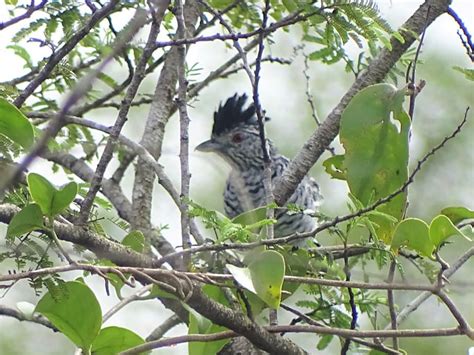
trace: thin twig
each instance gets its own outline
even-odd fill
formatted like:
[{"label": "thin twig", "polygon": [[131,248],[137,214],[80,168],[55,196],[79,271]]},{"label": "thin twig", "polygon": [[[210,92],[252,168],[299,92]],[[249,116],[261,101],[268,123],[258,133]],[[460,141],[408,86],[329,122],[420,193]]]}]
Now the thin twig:
[{"label": "thin twig", "polygon": [[[427,23],[426,23],[419,42],[416,52],[415,57],[412,63],[410,63],[411,75],[410,83],[409,83],[412,87],[412,92],[410,96],[409,105],[409,109],[408,114],[413,122],[413,118],[414,120],[415,101],[418,91],[416,87],[416,68],[418,60],[419,55],[421,51],[421,48],[423,44],[426,32],[427,27]],[[426,22],[428,22],[429,15],[430,11],[430,7],[428,7],[426,15]]]},{"label": "thin twig", "polygon": [[179,324],[183,322],[182,321],[176,314],[174,314],[168,318],[161,324],[151,332],[149,336],[147,336],[146,341],[148,342],[158,340],[162,338],[170,329]]},{"label": "thin twig", "polygon": [[[387,297],[389,312],[390,313],[391,327],[392,331],[397,329],[397,322],[396,320],[397,316],[396,312],[395,307],[394,295],[393,290],[389,289],[387,292]],[[395,274],[396,266],[396,261],[395,259],[390,263],[389,274],[387,280],[388,283],[393,283]],[[392,345],[395,350],[399,350],[398,338],[393,336],[392,341]]]},{"label": "thin twig", "polygon": [[[236,49],[243,63],[243,68],[246,72],[251,82],[252,86],[254,86],[255,80],[253,72],[252,72],[248,63],[246,51],[240,46],[239,41],[239,35],[234,32],[232,28],[223,17],[223,16],[213,9],[206,1],[202,0],[198,0],[203,6],[217,18],[221,24],[229,33],[229,38],[227,39],[232,39],[234,48]],[[220,36],[220,34],[217,35]]]},{"label": "thin twig", "polygon": [[448,308],[452,314],[454,318],[458,321],[460,330],[465,334],[472,340],[474,340],[474,331],[454,303],[450,298],[443,290],[439,290],[436,294],[443,302]]},{"label": "thin twig", "polygon": [[5,22],[0,22],[0,31],[12,25],[30,17],[34,12],[39,10],[43,8],[49,0],[43,0],[37,5],[35,5],[35,1],[31,0],[30,4],[27,8],[26,12]]},{"label": "thin twig", "polygon": [[[423,303],[434,294],[432,291],[425,291],[418,296],[412,301],[408,304],[398,313],[397,320],[397,327],[402,322]],[[453,263],[451,267],[444,272],[444,275],[447,279],[457,272],[470,258],[474,256],[474,247],[472,247],[464,253]],[[387,329],[391,327],[390,323],[384,328]]]},{"label": "thin twig", "polygon": [[[354,293],[352,287],[347,287],[349,298],[349,303],[351,310],[351,318],[350,329],[355,329],[357,324],[358,316],[357,306],[356,306]],[[351,277],[348,255],[347,252],[347,237],[344,241],[344,272],[346,276],[345,281],[350,283]],[[351,340],[350,338],[346,338],[342,346],[340,351],[341,355],[346,355],[349,349],[350,344]]]},{"label": "thin twig", "polygon": [[458,30],[458,35],[462,43],[465,48],[468,55],[472,62],[473,60],[474,62],[474,44],[473,44],[471,35],[461,18],[458,15],[450,6],[447,11],[450,16],[454,19],[460,28],[466,39],[464,41],[464,39],[459,31]]},{"label": "thin twig", "polygon": [[104,323],[120,310],[130,303],[134,301],[138,300],[142,297],[141,296],[150,291],[153,285],[151,284],[145,286],[131,295],[123,299],[103,315],[102,322]]},{"label": "thin twig", "polygon": [[[463,333],[457,328],[423,329],[388,330],[359,331],[357,330],[339,329],[310,325],[293,325],[289,326],[283,325],[277,326],[269,326],[264,328],[269,332],[274,333],[289,332],[300,333],[328,334],[345,337],[356,337],[373,338],[389,336],[406,337],[428,337],[451,336],[461,335]],[[238,336],[236,332],[230,330],[221,332],[209,334],[196,334],[179,336],[146,343],[127,350],[119,354],[126,355],[137,354],[154,349],[190,342],[207,342],[225,339]]]}]

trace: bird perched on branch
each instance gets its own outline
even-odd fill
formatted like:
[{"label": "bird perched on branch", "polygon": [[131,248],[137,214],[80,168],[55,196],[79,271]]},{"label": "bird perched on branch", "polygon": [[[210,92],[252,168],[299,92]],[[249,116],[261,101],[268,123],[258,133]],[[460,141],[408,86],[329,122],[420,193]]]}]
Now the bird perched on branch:
[{"label": "bird perched on branch", "polygon": [[[211,138],[197,146],[196,150],[204,152],[214,152],[224,159],[232,168],[225,187],[224,196],[224,205],[227,216],[232,218],[246,211],[265,205],[265,194],[263,182],[264,170],[263,150],[260,137],[255,107],[253,103],[246,107],[247,96],[234,94],[214,113],[214,121]],[[285,236],[298,232],[308,232],[316,228],[316,219],[304,212],[316,210],[322,200],[317,183],[310,177],[306,176],[286,203],[295,205],[301,208],[300,212],[289,212],[285,209],[276,210],[275,215],[277,222],[274,228],[274,234],[276,238]],[[267,139],[267,147],[271,160],[272,184],[273,186],[289,164],[289,160],[277,152],[271,141]]]}]

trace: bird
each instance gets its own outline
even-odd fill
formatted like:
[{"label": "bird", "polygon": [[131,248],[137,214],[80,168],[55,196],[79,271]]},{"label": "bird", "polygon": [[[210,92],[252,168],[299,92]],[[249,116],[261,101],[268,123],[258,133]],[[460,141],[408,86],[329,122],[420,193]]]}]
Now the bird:
[{"label": "bird", "polygon": [[[246,94],[239,95],[237,93],[227,99],[224,104],[220,103],[219,107],[214,113],[214,117],[211,138],[203,142],[196,147],[197,151],[215,153],[230,165],[231,169],[225,185],[224,196],[224,211],[228,218],[233,218],[247,211],[266,205],[265,191],[263,182],[264,174],[264,156],[254,102],[246,105],[248,98]],[[322,201],[322,197],[319,186],[312,177],[305,176],[286,203],[299,207],[295,209],[280,208],[274,211],[277,222],[274,226],[274,237],[278,238],[300,233],[310,232],[317,227],[317,220],[314,215]],[[270,139],[266,139],[267,149],[269,153],[272,183],[273,187],[278,179],[289,166],[289,159],[280,154]]]}]

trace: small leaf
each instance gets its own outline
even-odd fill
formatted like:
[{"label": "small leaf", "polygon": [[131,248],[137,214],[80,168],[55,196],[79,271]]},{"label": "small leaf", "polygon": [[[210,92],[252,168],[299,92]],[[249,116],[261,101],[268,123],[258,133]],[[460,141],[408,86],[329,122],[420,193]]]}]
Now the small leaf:
[{"label": "small leaf", "polygon": [[40,207],[44,215],[48,216],[52,216],[51,210],[54,197],[56,190],[55,188],[47,179],[40,175],[35,173],[30,173],[27,177],[28,184],[31,195],[33,199]]},{"label": "small leaf", "polygon": [[346,174],[344,170],[343,163],[344,165],[344,155],[334,155],[336,156],[332,156],[324,161],[323,164],[324,167],[326,172],[327,173],[333,178],[341,180],[346,180]]},{"label": "small leaf", "polygon": [[454,226],[454,225],[448,217],[444,215],[439,215],[433,219],[430,225],[429,232],[431,241],[437,249],[445,240],[451,236],[455,235],[463,237],[469,240],[459,229]]},{"label": "small leaf", "polygon": [[25,148],[29,148],[33,143],[34,138],[33,127],[25,115],[12,104],[3,98],[0,98],[0,134],[4,135],[16,143]]},{"label": "small leaf", "polygon": [[474,219],[474,211],[468,209],[464,207],[448,207],[441,210],[441,214],[446,216],[453,222],[451,223],[457,224],[462,221],[466,219]]},{"label": "small leaf", "polygon": [[100,80],[110,87],[110,88],[114,89],[117,87],[117,83],[113,78],[108,75],[104,73],[99,73],[97,77]]},{"label": "small leaf", "polygon": [[[114,326],[102,328],[92,344],[92,355],[114,355],[131,348],[143,344],[145,341],[141,337],[132,331],[125,328]],[[146,352],[147,355],[150,352]]]},{"label": "small leaf", "polygon": [[274,309],[278,308],[281,300],[281,295],[283,280],[285,273],[285,264],[283,256],[278,252],[271,250],[267,250],[256,256],[254,260],[249,264],[247,268],[241,268],[231,265],[227,265],[228,269],[238,283],[250,291],[256,294],[269,306]]},{"label": "small leaf", "polygon": [[423,256],[432,257],[432,253],[434,249],[434,246],[430,238],[429,231],[429,226],[422,220],[414,218],[407,218],[399,223],[396,228],[392,240],[391,249],[396,252],[401,247],[405,247],[417,251]]},{"label": "small leaf", "polygon": [[39,302],[36,307],[35,311],[42,314],[58,329],[75,344],[82,349],[89,349],[94,340],[98,335],[102,322],[102,315],[100,306],[94,293],[85,284],[75,281],[65,283],[62,287],[66,293],[63,297],[57,298],[53,298],[50,292],[46,293]]},{"label": "small leaf", "polygon": [[60,213],[69,206],[76,196],[78,191],[78,185],[74,182],[70,182],[60,189],[55,191],[52,202],[51,209],[51,214],[52,216],[56,215]]},{"label": "small leaf", "polygon": [[322,335],[317,345],[317,349],[319,350],[323,350],[327,348],[331,342],[333,338],[333,335],[325,334],[327,335]]},{"label": "small leaf", "polygon": [[126,235],[122,241],[122,244],[129,247],[133,250],[140,253],[144,251],[145,245],[145,238],[142,232],[140,231],[133,231]]},{"label": "small leaf", "polygon": [[43,221],[43,215],[40,208],[37,204],[31,204],[26,206],[13,217],[9,224],[7,231],[7,237],[11,237],[18,236],[25,234],[32,231],[44,228]]},{"label": "small leaf", "polygon": [[405,40],[401,33],[397,31],[394,31],[392,34],[392,36],[398,40],[401,44],[404,44],[405,42]]}]

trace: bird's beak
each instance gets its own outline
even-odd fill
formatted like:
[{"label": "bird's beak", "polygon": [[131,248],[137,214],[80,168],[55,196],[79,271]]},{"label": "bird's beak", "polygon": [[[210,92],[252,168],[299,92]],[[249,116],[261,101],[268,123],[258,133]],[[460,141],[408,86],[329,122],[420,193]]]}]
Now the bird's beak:
[{"label": "bird's beak", "polygon": [[215,152],[219,150],[220,150],[221,146],[219,143],[211,139],[206,141],[205,141],[198,145],[195,149],[196,151],[207,152]]}]

